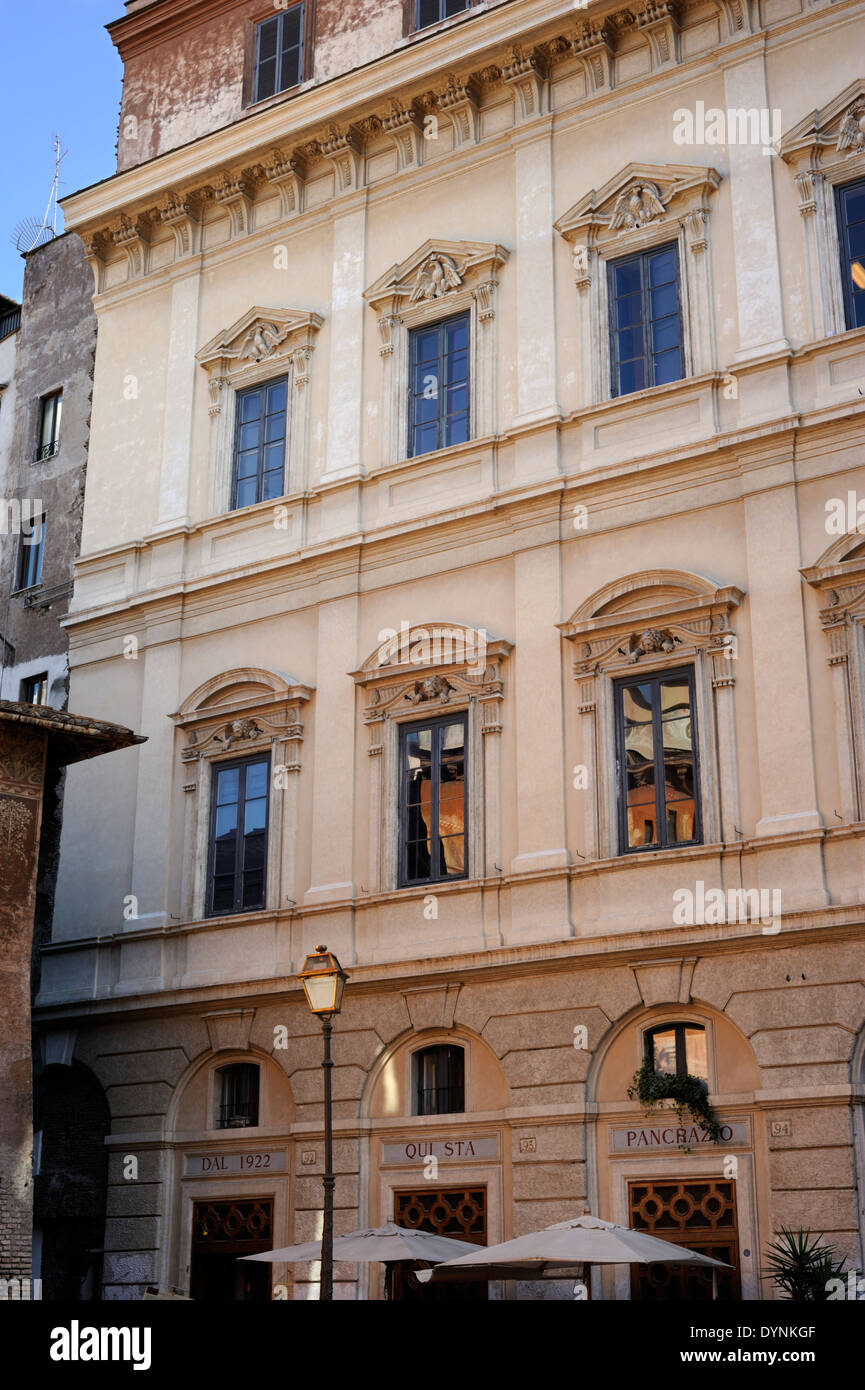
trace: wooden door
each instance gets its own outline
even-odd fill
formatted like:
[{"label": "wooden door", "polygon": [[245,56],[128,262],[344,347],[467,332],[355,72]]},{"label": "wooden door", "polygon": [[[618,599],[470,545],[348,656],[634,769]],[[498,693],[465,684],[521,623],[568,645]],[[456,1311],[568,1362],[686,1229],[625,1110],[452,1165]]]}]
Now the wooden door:
[{"label": "wooden door", "polygon": [[196,1202],[194,1206],[190,1292],[193,1299],[203,1301],[269,1301],[271,1294],[271,1266],[266,1263],[244,1263],[237,1257],[273,1249],[273,1200],[268,1198],[215,1202]]},{"label": "wooden door", "polygon": [[[732,1269],[717,1269],[717,1295],[719,1300],[736,1300],[740,1298],[739,1254],[735,1180],[706,1179],[633,1182],[629,1184],[630,1227],[726,1262]],[[631,1298],[647,1300],[710,1300],[712,1296],[712,1270],[673,1264],[631,1266]]]},{"label": "wooden door", "polygon": [[[481,1245],[487,1244],[486,1187],[435,1189],[425,1188],[394,1192],[394,1222],[399,1225]],[[422,1285],[413,1277],[414,1271],[430,1267],[426,1262],[396,1262],[387,1266],[386,1293],[389,1298],[402,1301],[476,1301],[488,1299],[488,1286],[486,1281],[432,1284]]]}]

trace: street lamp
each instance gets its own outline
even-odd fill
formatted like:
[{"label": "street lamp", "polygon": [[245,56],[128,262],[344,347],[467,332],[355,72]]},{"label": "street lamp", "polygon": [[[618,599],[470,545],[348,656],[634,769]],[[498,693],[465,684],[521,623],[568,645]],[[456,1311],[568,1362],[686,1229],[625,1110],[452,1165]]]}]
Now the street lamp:
[{"label": "street lamp", "polygon": [[333,1065],[331,1054],[331,1038],[334,1016],[340,1012],[347,975],[342,969],[336,956],[324,946],[318,946],[315,954],[307,957],[300,975],[310,1011],[322,1019],[324,1042],[324,1140],[325,1144],[324,1203],[322,1238],[322,1268],[320,1286],[320,1300],[333,1300],[333,1205],[335,1180],[333,1170],[332,1133],[332,1094],[331,1073]]}]

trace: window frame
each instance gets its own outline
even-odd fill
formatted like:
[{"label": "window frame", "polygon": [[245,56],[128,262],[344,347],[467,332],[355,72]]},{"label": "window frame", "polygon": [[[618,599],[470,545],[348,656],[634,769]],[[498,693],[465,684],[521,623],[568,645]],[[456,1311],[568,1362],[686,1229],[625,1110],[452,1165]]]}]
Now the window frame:
[{"label": "window frame", "polygon": [[[416,1049],[411,1053],[411,1093],[412,1115],[419,1117],[465,1114],[467,1110],[466,1101],[466,1047],[460,1043],[435,1042]],[[460,1076],[457,1082],[450,1081],[448,1086],[438,1086],[431,1088],[421,1086],[423,1059],[433,1053],[437,1054],[447,1052],[452,1055],[448,1060],[448,1073],[450,1077],[453,1058],[459,1053],[460,1063],[458,1069]],[[440,1109],[421,1109],[421,1096],[431,1089],[439,1092],[445,1090],[452,1093],[455,1089],[461,1096],[462,1104],[458,1108]]]},{"label": "window frame", "polygon": [[[48,670],[32,674],[23,678],[20,683],[20,701],[24,703],[33,704],[39,707],[47,707],[49,703],[50,680]],[[33,688],[37,683],[44,686],[44,700],[32,700],[32,694]]]},{"label": "window frame", "polygon": [[689,1072],[687,1064],[687,1054],[685,1033],[687,1029],[700,1030],[704,1035],[706,1047],[706,1078],[697,1077],[708,1089],[711,1072],[710,1040],[709,1031],[704,1023],[689,1019],[678,1019],[654,1024],[643,1031],[643,1054],[646,1061],[651,1061],[655,1076],[671,1075],[670,1073],[658,1072],[654,1062],[654,1048],[653,1041],[656,1034],[673,1031],[675,1035],[676,1057],[676,1070],[674,1074],[676,1078],[696,1074]]},{"label": "window frame", "polygon": [[[235,758],[213,761],[210,771],[210,801],[208,819],[208,844],[203,917],[207,919],[227,917],[266,910],[268,899],[269,856],[271,827],[271,753],[267,750]],[[213,897],[215,883],[216,827],[218,804],[217,789],[219,775],[235,768],[247,769],[251,764],[265,763],[267,768],[265,806],[262,901],[253,906],[242,906],[243,880],[241,849],[246,835],[237,834],[234,871],[235,885],[232,907],[222,910],[214,910]],[[244,770],[242,799],[238,797],[238,825],[241,820],[241,813],[245,811],[247,778]]]},{"label": "window frame", "polygon": [[[312,77],[313,68],[315,17],[315,0],[297,0],[296,4],[287,6],[285,10],[275,10],[272,4],[247,19],[247,35],[243,109],[275,102],[288,94],[297,93]],[[266,97],[258,97],[258,58],[261,26],[269,20],[280,17],[299,7],[303,12],[301,20],[300,65],[298,81],[291,86],[277,91]]]},{"label": "window frame", "polygon": [[[37,429],[37,438],[34,461],[41,462],[54,457],[60,452],[60,433],[62,421],[63,391],[61,387],[40,397],[39,402]],[[48,407],[52,407],[51,436],[48,444],[43,444],[45,418]]]},{"label": "window frame", "polygon": [[[842,331],[852,331],[858,327],[863,328],[865,324],[856,325],[853,321],[853,293],[850,283],[849,266],[852,258],[849,251],[849,233],[850,227],[844,215],[844,195],[857,188],[865,196],[865,175],[846,182],[837,184],[834,189],[837,236],[837,249],[841,272],[841,290],[843,302],[844,324]],[[861,259],[865,262],[865,254]]]},{"label": "window frame", "polygon": [[[290,376],[286,373],[274,378],[268,378],[236,389],[234,395],[234,414],[232,426],[231,470],[229,500],[229,512],[235,512],[265,502],[274,503],[287,495],[286,482],[291,421],[289,413],[290,401]],[[265,442],[263,429],[258,448],[259,455],[256,476],[256,496],[254,501],[237,505],[239,442],[242,425],[242,403],[245,397],[261,391],[264,405],[268,390],[277,385],[285,386],[285,403],[284,407],[285,425],[282,440],[282,491],[273,497],[264,499],[260,494],[265,471],[263,467]],[[268,417],[265,409],[259,418],[262,422]]]},{"label": "window frame", "polygon": [[[215,1081],[214,1128],[221,1131],[237,1129],[257,1128],[261,1120],[261,1064],[242,1061],[235,1061],[216,1068]],[[247,1125],[230,1125],[223,1122],[223,1112],[228,1105],[223,1099],[226,1079],[229,1073],[237,1073],[243,1068],[249,1074],[255,1073],[255,1084],[249,1088],[250,1099],[247,1103],[251,1109],[254,1103],[254,1119],[250,1119]]]},{"label": "window frame", "polygon": [[[39,543],[27,543],[29,538],[22,533],[20,537],[19,550],[16,565],[16,593],[25,593],[41,586],[44,563],[44,550],[47,515],[44,511],[39,518]],[[35,577],[28,578],[31,564],[25,564],[35,551]],[[30,581],[24,583],[26,577]]]},{"label": "window frame", "polygon": [[[619,856],[647,853],[658,853],[704,844],[702,805],[702,779],[701,775],[696,673],[693,663],[685,666],[665,667],[637,672],[632,675],[616,677],[613,682],[613,713],[615,729],[617,851]],[[656,711],[658,707],[660,685],[684,676],[688,679],[694,776],[694,837],[687,841],[666,842],[666,815],[659,815],[659,800],[665,781],[659,774],[663,769],[663,746],[656,731]],[[629,846],[627,829],[627,794],[623,692],[626,687],[648,683],[653,686],[652,717],[656,827],[663,828],[664,840],[652,845]]]},{"label": "window frame", "polygon": [[[472,759],[469,743],[469,725],[468,712],[464,709],[434,715],[427,719],[406,721],[398,725],[398,751],[397,766],[399,782],[397,797],[397,888],[401,889],[465,881],[470,875],[471,837],[469,823],[470,794],[469,781]],[[464,868],[462,874],[436,875],[414,879],[408,877],[408,821],[406,744],[411,732],[429,728],[433,730],[458,723],[462,725],[464,737],[463,748],[464,773],[463,782],[463,812]],[[440,761],[436,761],[435,781],[431,793],[431,821],[434,806],[434,829],[431,823],[431,868],[435,849],[440,850],[439,794],[440,780]]]},{"label": "window frame", "polygon": [[[671,386],[686,379],[687,373],[685,347],[685,322],[680,250],[676,239],[664,243],[647,247],[606,261],[609,351],[610,355],[610,387],[612,399],[622,399],[658,385]],[[647,334],[653,320],[648,316],[650,307],[649,261],[656,256],[672,250],[675,262],[676,312],[679,332],[678,347],[680,375],[669,382],[656,383],[654,379],[654,355],[649,346]],[[644,341],[643,359],[646,364],[647,378],[646,384],[627,391],[621,391],[620,364],[618,353],[618,329],[615,321],[617,298],[615,291],[615,273],[617,269],[631,263],[639,263],[641,267],[641,286],[640,290],[642,305],[640,324]]]},{"label": "window frame", "polygon": [[[404,0],[404,27],[406,36],[427,33],[455,19],[477,7],[480,0],[469,0],[456,14],[441,16],[428,24],[421,26],[419,22],[421,0]],[[438,0],[440,10],[447,0]]]},{"label": "window frame", "polygon": [[[408,331],[408,380],[406,384],[407,406],[407,422],[406,459],[423,458],[440,450],[460,448],[471,442],[473,422],[472,415],[472,316],[468,308],[440,319],[411,326]],[[414,417],[414,405],[416,398],[413,380],[415,366],[414,357],[414,345],[420,335],[435,331],[439,338],[437,365],[439,376],[439,405],[443,404],[444,366],[447,353],[444,348],[447,325],[465,322],[467,340],[465,352],[467,361],[465,382],[466,398],[466,440],[457,442],[442,442],[440,437],[447,417],[441,410],[436,417],[439,437],[434,448],[415,453],[414,446],[414,434],[417,427]]]}]

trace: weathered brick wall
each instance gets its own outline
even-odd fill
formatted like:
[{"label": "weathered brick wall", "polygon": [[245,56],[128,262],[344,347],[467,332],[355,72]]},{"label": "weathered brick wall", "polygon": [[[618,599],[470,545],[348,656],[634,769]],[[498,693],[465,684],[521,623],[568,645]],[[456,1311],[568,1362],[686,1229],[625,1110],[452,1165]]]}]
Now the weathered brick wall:
[{"label": "weathered brick wall", "polygon": [[0,971],[0,1278],[29,1278],[31,1270],[32,1172],[32,1102],[30,1008],[30,970],[43,773],[45,758],[45,734],[37,730],[0,722],[0,957],[3,967]]}]

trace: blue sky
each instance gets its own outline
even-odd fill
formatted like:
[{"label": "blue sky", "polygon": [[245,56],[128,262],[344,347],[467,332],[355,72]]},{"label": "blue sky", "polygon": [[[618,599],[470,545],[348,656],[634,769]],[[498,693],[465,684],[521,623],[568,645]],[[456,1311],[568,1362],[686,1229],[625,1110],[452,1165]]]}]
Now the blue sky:
[{"label": "blue sky", "polygon": [[[60,197],[105,178],[114,171],[122,67],[104,25],[124,14],[123,0],[0,0],[0,18],[5,56],[0,93],[0,120],[3,199],[0,203],[0,292],[20,300],[24,263],[10,240],[16,225],[26,217],[43,217],[53,175],[53,135],[59,133],[68,154],[61,167]],[[62,211],[58,217],[58,230],[62,230]]]}]

